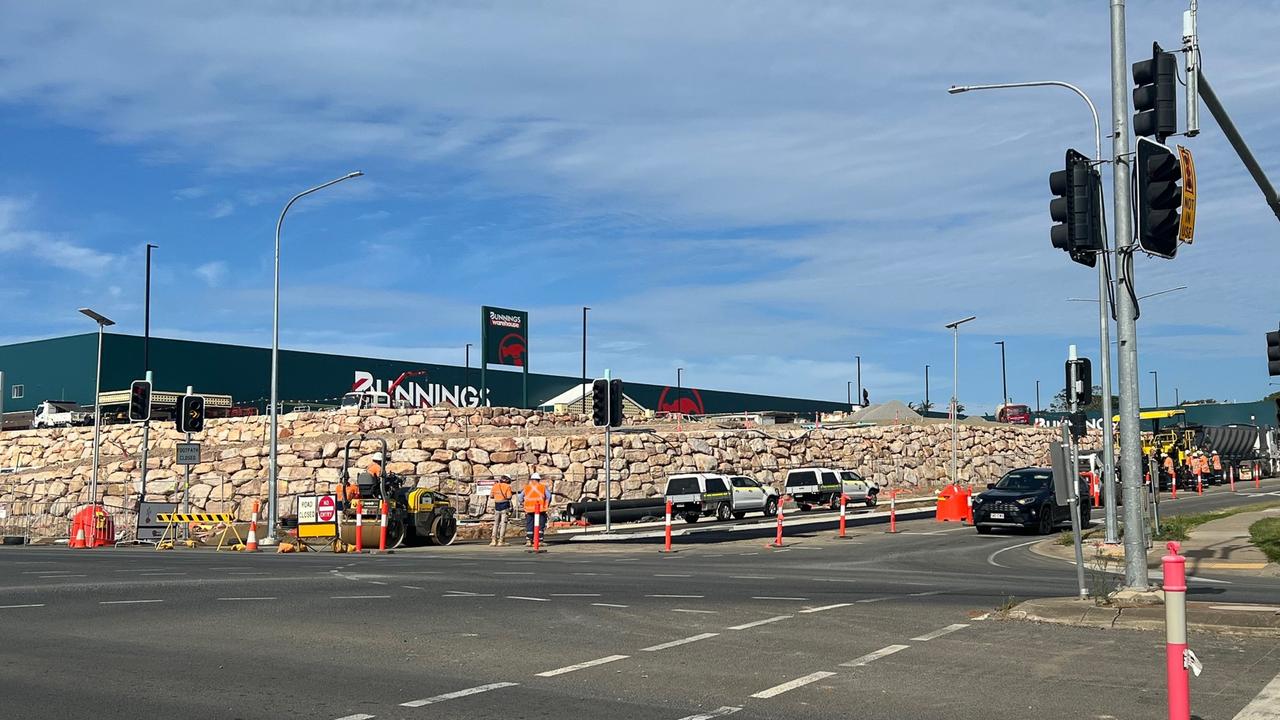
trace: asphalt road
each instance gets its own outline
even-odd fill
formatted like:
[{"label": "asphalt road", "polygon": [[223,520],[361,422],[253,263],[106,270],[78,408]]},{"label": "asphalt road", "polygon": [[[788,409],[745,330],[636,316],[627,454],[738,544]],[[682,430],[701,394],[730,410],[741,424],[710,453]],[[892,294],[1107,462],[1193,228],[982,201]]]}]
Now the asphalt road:
[{"label": "asphalt road", "polygon": [[[910,520],[893,536],[876,526],[859,527],[841,541],[829,530],[805,531],[774,550],[759,539],[691,544],[665,556],[655,546],[566,544],[534,557],[521,549],[461,545],[376,556],[242,554],[131,549],[83,551],[49,548],[5,548],[0,557],[0,716],[42,718],[492,718],[547,718],[691,720],[732,715],[736,718],[1163,718],[1163,638],[1153,633],[1093,630],[993,620],[986,615],[1013,598],[1074,594],[1073,567],[1028,553],[1026,534],[978,535],[970,528]],[[1232,719],[1280,674],[1280,640],[1194,634],[1190,642],[1207,669],[1192,685],[1195,715]],[[1194,579],[1192,591],[1224,601],[1277,602],[1277,583],[1224,575]],[[1177,511],[1194,511],[1259,499],[1217,492],[1178,500]]]}]

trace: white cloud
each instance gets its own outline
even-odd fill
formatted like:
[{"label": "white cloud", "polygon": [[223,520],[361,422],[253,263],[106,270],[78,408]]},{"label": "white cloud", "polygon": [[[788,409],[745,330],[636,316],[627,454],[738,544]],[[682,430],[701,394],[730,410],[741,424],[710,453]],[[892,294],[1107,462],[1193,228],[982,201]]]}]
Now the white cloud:
[{"label": "white cloud", "polygon": [[227,264],[222,261],[212,261],[199,266],[195,269],[195,273],[203,279],[208,286],[213,287],[218,287],[225,278],[228,270]]},{"label": "white cloud", "polygon": [[227,217],[233,214],[235,210],[234,204],[229,201],[224,200],[217,203],[208,213],[209,217],[213,219],[219,219]]},{"label": "white cloud", "polygon": [[0,251],[7,255],[19,256],[24,255],[37,261],[59,269],[71,270],[85,275],[98,276],[106,274],[110,267],[117,259],[114,255],[72,242],[60,234],[39,230],[30,229],[25,226],[25,215],[29,214],[33,206],[32,201],[20,198],[0,196]]}]

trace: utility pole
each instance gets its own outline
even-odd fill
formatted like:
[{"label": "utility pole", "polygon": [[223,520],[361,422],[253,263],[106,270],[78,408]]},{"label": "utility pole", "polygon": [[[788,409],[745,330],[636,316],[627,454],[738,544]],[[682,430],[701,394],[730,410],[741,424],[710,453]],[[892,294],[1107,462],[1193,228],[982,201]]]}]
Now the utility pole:
[{"label": "utility pole", "polygon": [[859,400],[861,406],[863,394],[862,396],[861,370],[860,355],[855,355],[856,367],[856,378]]},{"label": "utility pole", "polygon": [[925,364],[925,386],[924,403],[926,411],[928,410],[930,404],[929,401],[929,374],[930,364]]},{"label": "utility pole", "polygon": [[847,403],[852,407],[852,381],[847,381]]},{"label": "utility pole", "polygon": [[[153,383],[153,377],[149,357],[150,331],[151,277],[151,264],[152,250],[159,246],[147,242],[146,249],[145,283],[144,300],[144,379]],[[141,503],[146,501],[146,497],[149,456],[149,439],[150,421],[149,417],[143,424],[139,500],[139,511]]]},{"label": "utility pole", "polygon": [[1110,0],[1111,70],[1113,149],[1113,189],[1116,261],[1118,271],[1117,306],[1118,372],[1120,398],[1120,473],[1123,483],[1125,522],[1125,586],[1131,589],[1147,590],[1149,586],[1144,533],[1138,530],[1144,526],[1143,470],[1141,464],[1137,343],[1135,291],[1133,284],[1132,254],[1134,250],[1130,185],[1129,132],[1130,87],[1125,30],[1125,0]]},{"label": "utility pole", "polygon": [[1158,371],[1153,370],[1148,373],[1153,375],[1154,383],[1155,409],[1160,409],[1160,401],[1158,379]]},{"label": "utility pole", "polygon": [[467,342],[464,346],[464,384],[469,390],[470,386],[470,374],[469,351],[472,344]]},{"label": "utility pole", "polygon": [[586,412],[585,400],[586,398],[587,372],[587,313],[592,308],[585,306],[582,309],[582,365],[581,370],[582,396],[581,400],[582,408],[582,413]]},{"label": "utility pole", "polygon": [[1005,353],[1005,347],[1006,343],[1002,340],[994,343],[1000,346],[1001,356],[1002,397],[1002,403],[1008,406],[1009,398],[1007,388],[1006,358]]}]

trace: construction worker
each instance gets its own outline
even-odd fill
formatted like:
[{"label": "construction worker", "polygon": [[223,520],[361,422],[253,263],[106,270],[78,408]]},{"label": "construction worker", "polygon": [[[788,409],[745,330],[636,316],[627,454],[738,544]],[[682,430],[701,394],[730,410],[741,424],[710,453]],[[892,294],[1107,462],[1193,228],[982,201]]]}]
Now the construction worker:
[{"label": "construction worker", "polygon": [[1215,481],[1221,483],[1223,476],[1223,467],[1221,459],[1218,452],[1215,450],[1211,452],[1211,464],[1213,475]]},{"label": "construction worker", "polygon": [[371,456],[371,461],[367,469],[368,473],[375,479],[379,478],[382,472],[382,462],[385,461],[381,452],[376,452]]},{"label": "construction worker", "polygon": [[494,502],[494,521],[490,546],[499,546],[506,545],[505,537],[508,519],[512,508],[512,499],[514,492],[510,483],[510,478],[506,476],[501,476],[491,489],[491,495]]},{"label": "construction worker", "polygon": [[1177,474],[1174,460],[1170,454],[1163,454],[1163,468],[1165,473],[1170,479],[1171,486],[1175,486],[1177,481]]},{"label": "construction worker", "polygon": [[531,546],[533,541],[535,518],[541,528],[546,529],[546,511],[549,504],[549,495],[547,487],[542,483],[541,475],[535,472],[531,474],[523,489],[523,507],[526,517],[526,545]]}]

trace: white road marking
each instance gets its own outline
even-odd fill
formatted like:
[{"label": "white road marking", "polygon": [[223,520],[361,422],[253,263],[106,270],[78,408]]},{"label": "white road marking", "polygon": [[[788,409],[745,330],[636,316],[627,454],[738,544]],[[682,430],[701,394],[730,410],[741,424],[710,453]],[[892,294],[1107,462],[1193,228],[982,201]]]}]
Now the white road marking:
[{"label": "white road marking", "polygon": [[715,710],[693,715],[689,715],[679,720],[713,720],[713,718],[721,717],[735,713],[741,710],[741,707],[723,706]]},{"label": "white road marking", "polygon": [[0,609],[10,609],[27,608],[44,607],[43,603],[39,604],[29,604],[7,605],[0,606]]},{"label": "white road marking", "polygon": [[532,575],[535,573],[524,571],[496,571],[492,574],[497,575]]},{"label": "white road marking", "polygon": [[956,623],[945,627],[910,639],[914,641],[928,641],[957,631],[969,627],[969,624],[960,624]]},{"label": "white road marking", "polygon": [[536,674],[539,677],[551,677],[616,661],[629,658],[625,655],[612,655],[576,664]]},{"label": "white road marking", "polygon": [[611,575],[608,573],[585,572],[574,572],[573,575],[580,576],[590,576]]},{"label": "white road marking", "polygon": [[771,580],[776,578],[773,576],[730,576],[731,579],[741,579],[764,580]]},{"label": "white road marking", "polygon": [[802,597],[787,597],[765,596],[754,596],[750,599],[756,600],[777,601],[803,601],[808,600],[808,598]]},{"label": "white road marking", "polygon": [[532,597],[524,596],[506,596],[507,599],[521,600],[528,601],[546,602],[550,602],[550,600],[545,598]]},{"label": "white road marking", "polygon": [[808,614],[850,606],[852,603],[839,603],[812,608],[808,608],[798,611],[803,614]]},{"label": "white road marking", "polygon": [[57,574],[70,573],[71,571],[42,570],[41,570],[36,571],[23,571],[22,574],[49,575],[53,574]]},{"label": "white road marking", "polygon": [[826,678],[834,675],[837,673],[824,671],[819,671],[773,687],[751,695],[752,698],[767,699],[791,690]]},{"label": "white road marking", "polygon": [[792,615],[780,615],[773,617],[729,627],[728,630],[743,630],[771,623],[792,618]]},{"label": "white road marking", "polygon": [[265,575],[270,573],[263,571],[231,571],[227,574],[238,575]]},{"label": "white road marking", "polygon": [[1256,697],[1235,716],[1233,720],[1280,720],[1280,675],[1277,675]]},{"label": "white road marking", "polygon": [[217,601],[273,601],[277,599],[276,597],[218,597]]},{"label": "white road marking", "polygon": [[345,716],[336,720],[370,720],[377,716],[366,714],[355,714],[353,715]]},{"label": "white road marking", "polygon": [[690,574],[656,574],[652,577],[661,578],[688,578],[693,576]]},{"label": "white road marking", "polygon": [[139,574],[142,576],[176,576],[187,575],[187,572],[144,572]]},{"label": "white road marking", "polygon": [[36,576],[40,579],[53,579],[61,578],[84,577],[87,575],[83,574],[59,573],[61,574],[47,575],[42,575]]},{"label": "white road marking", "polygon": [[909,596],[914,597],[921,597],[939,595],[946,593],[950,591],[944,590],[935,590],[931,591],[916,593],[910,593]]},{"label": "white road marking", "polygon": [[498,689],[517,686],[519,683],[509,682],[497,682],[467,689],[439,695],[423,699],[401,703],[401,707],[420,707],[445,701],[482,693]]},{"label": "white road marking", "polygon": [[600,597],[601,593],[551,593],[551,597]]},{"label": "white road marking", "polygon": [[156,603],[161,603],[165,601],[161,599],[146,599],[142,600],[131,600],[109,601],[100,601],[99,604],[107,605],[122,604],[133,604]]},{"label": "white road marking", "polygon": [[390,599],[391,595],[354,595],[352,596],[331,596],[330,599]]},{"label": "white road marking", "polygon": [[664,598],[687,599],[701,599],[705,597],[702,595],[676,594],[653,594],[645,596],[651,598]]},{"label": "white road marking", "polygon": [[424,590],[424,588],[419,586],[414,586],[402,585],[401,587],[405,589],[418,590]]},{"label": "white road marking", "polygon": [[671,611],[676,612],[696,614],[717,614],[718,611],[703,610],[693,609],[686,609],[676,608]]},{"label": "white road marking", "polygon": [[864,666],[876,660],[898,652],[910,647],[906,645],[890,645],[879,650],[869,653],[854,660],[841,664],[840,667],[857,667]]},{"label": "white road marking", "polygon": [[388,583],[380,581],[370,581],[369,580],[370,584],[380,585],[386,586]]},{"label": "white road marking", "polygon": [[593,606],[605,607],[616,608],[626,608],[630,606],[622,604],[602,603],[592,603]]},{"label": "white road marking", "polygon": [[1034,544],[1041,541],[1039,539],[1030,541],[1007,547],[992,552],[987,559],[988,564],[997,567],[1008,569],[1008,566],[1002,565],[994,560],[1000,553]]},{"label": "white road marking", "polygon": [[640,649],[643,652],[654,652],[679,646],[718,636],[720,633],[704,633]]},{"label": "white road marking", "polygon": [[1280,613],[1280,607],[1255,605],[1242,605],[1210,606],[1210,609],[1225,610],[1233,610],[1249,612],[1261,612]]},{"label": "white road marking", "polygon": [[456,590],[448,590],[444,592],[452,595],[465,596],[475,596],[478,594],[472,592]]},{"label": "white road marking", "polygon": [[875,598],[867,598],[854,601],[857,603],[873,603],[892,599],[892,597],[879,597]]}]

